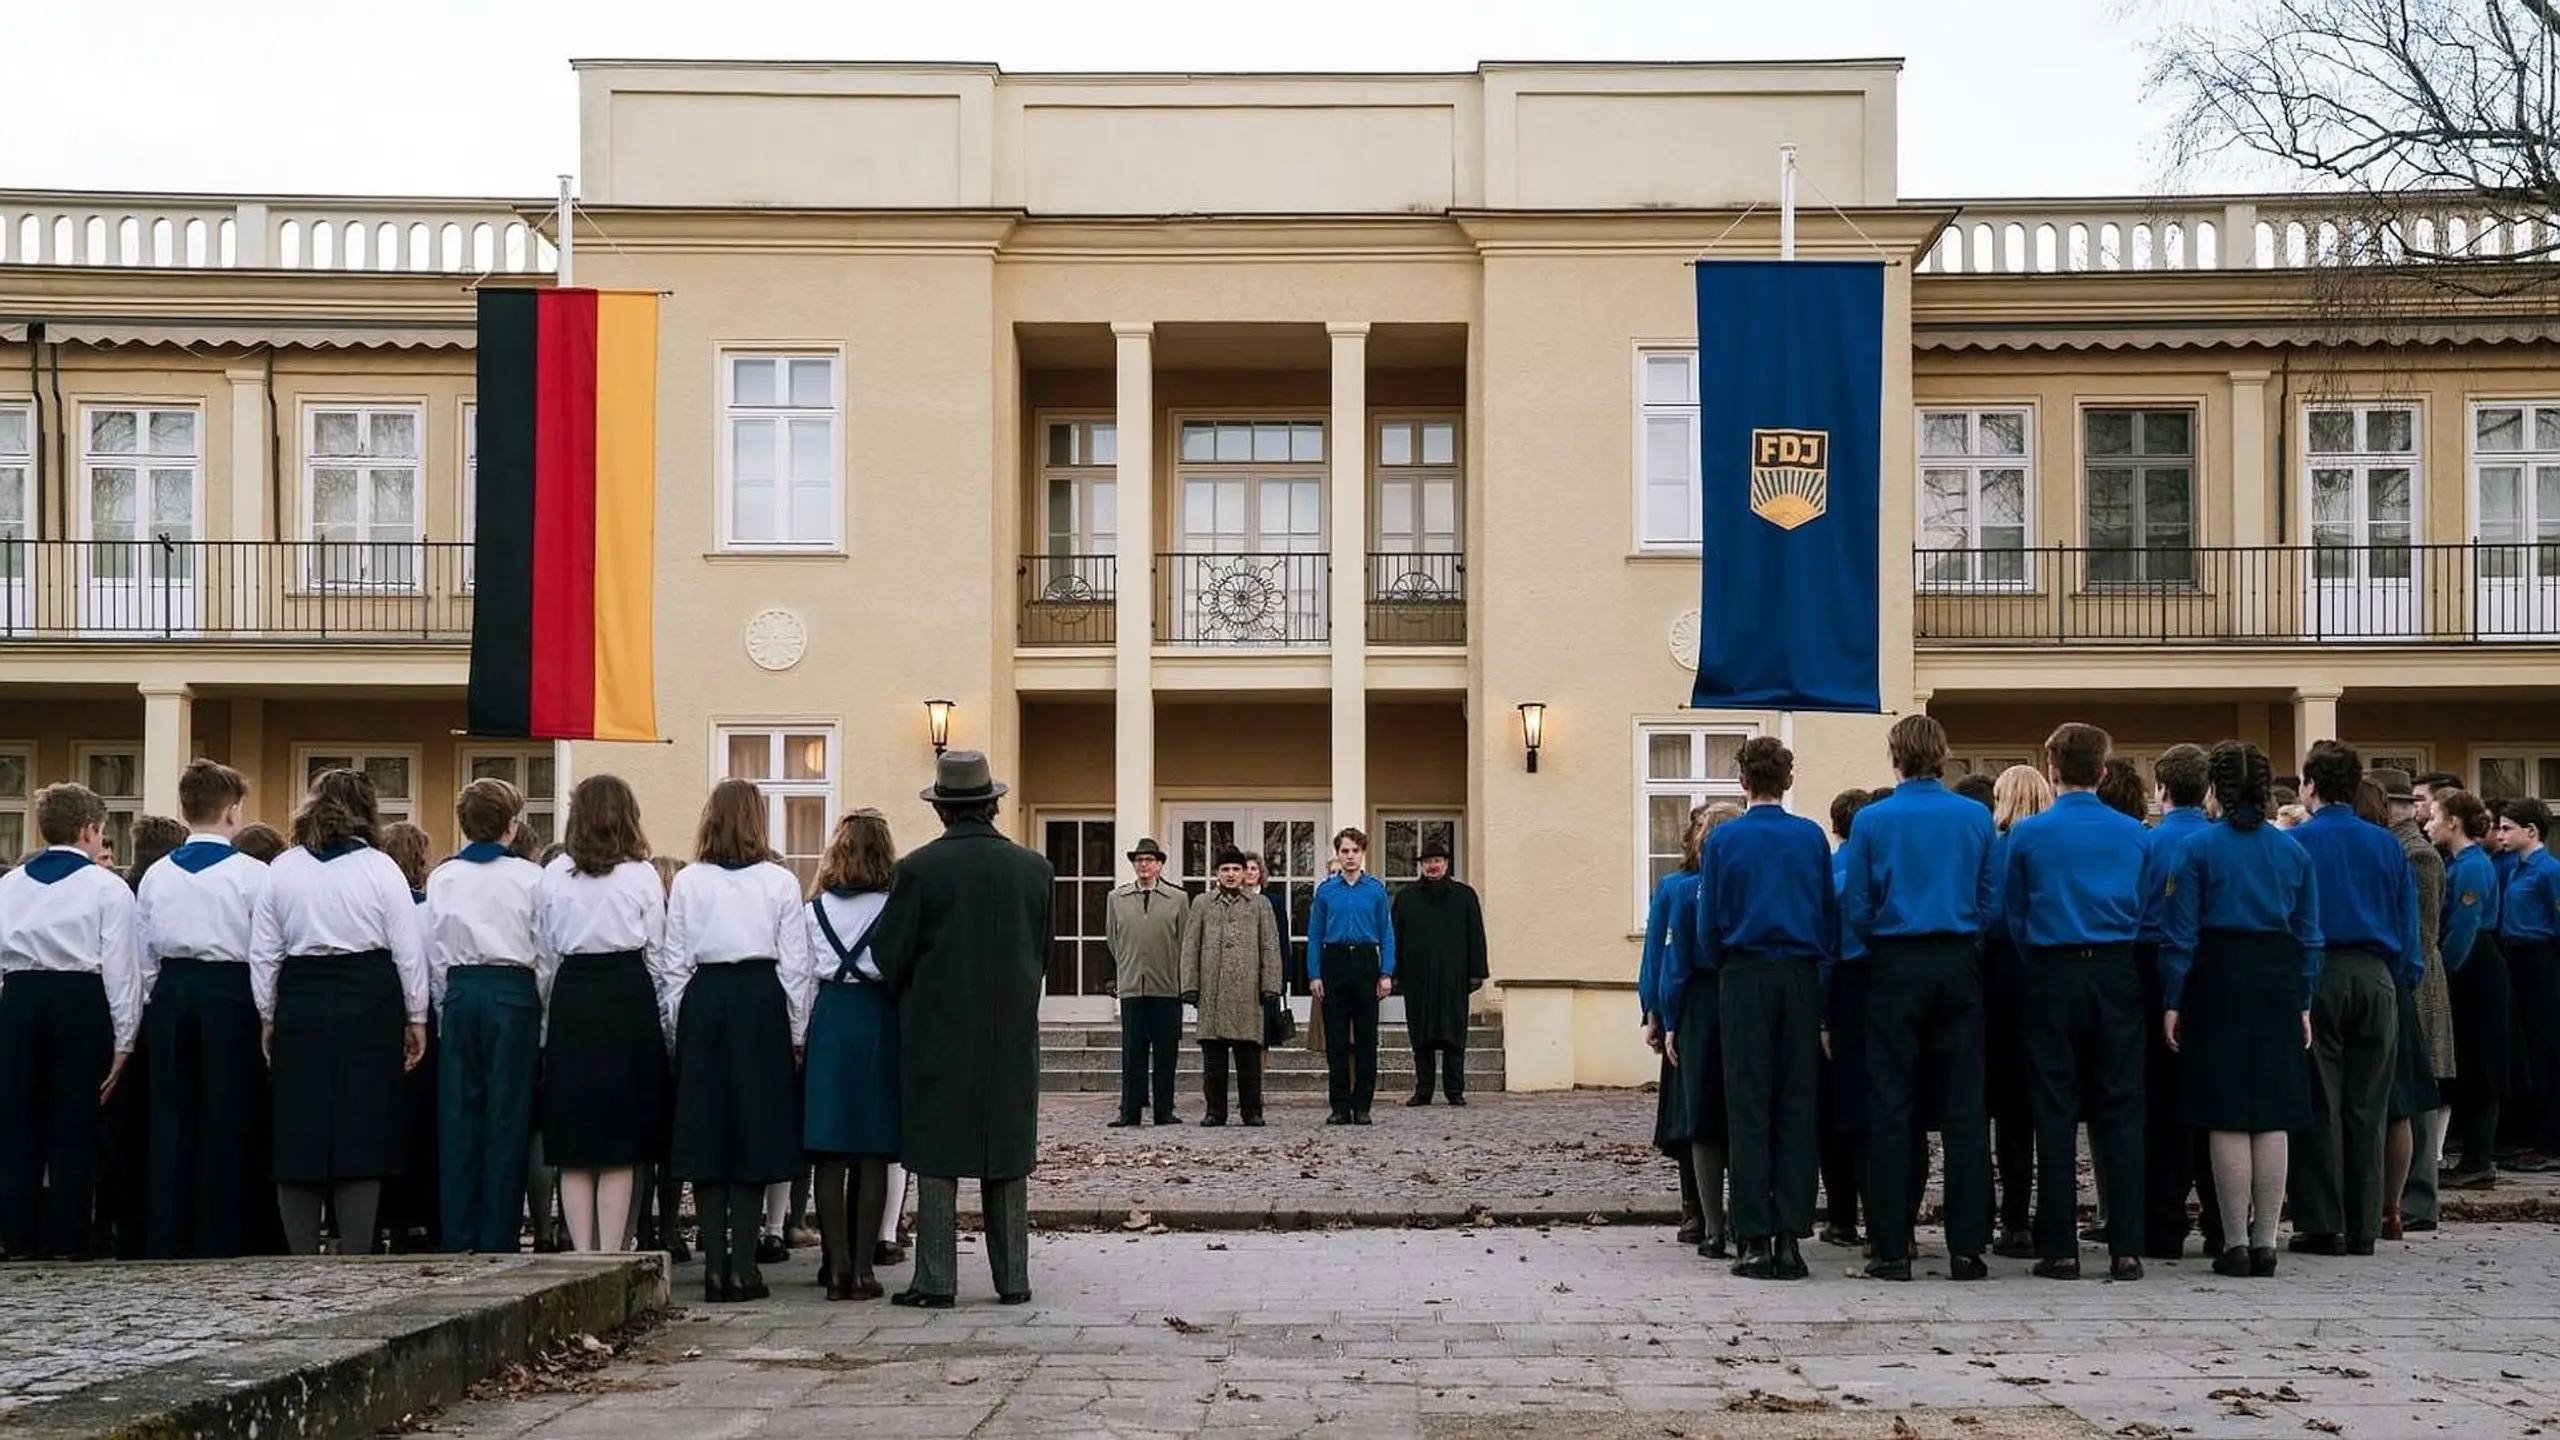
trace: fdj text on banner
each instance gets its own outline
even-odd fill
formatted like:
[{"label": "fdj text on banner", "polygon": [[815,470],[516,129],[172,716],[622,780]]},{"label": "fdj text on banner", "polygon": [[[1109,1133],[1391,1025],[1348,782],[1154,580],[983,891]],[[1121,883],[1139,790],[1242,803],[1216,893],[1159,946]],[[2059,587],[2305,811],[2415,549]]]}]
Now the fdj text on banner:
[{"label": "fdj text on banner", "polygon": [[1698,313],[1701,470],[1701,626],[1692,708],[1879,713],[1879,484],[1884,272],[1882,263],[1858,261],[1701,261],[1694,265]]}]

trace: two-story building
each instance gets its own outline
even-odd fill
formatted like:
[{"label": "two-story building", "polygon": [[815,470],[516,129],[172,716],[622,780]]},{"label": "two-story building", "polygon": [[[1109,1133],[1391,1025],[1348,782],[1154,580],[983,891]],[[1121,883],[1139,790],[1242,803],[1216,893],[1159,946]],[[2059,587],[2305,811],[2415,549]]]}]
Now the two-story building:
[{"label": "two-story building", "polygon": [[2560,722],[2549,721],[2560,610],[2560,365],[2542,266],[2484,260],[2497,285],[2371,269],[2316,204],[2270,200],[1926,202],[1897,195],[1894,63],[1486,66],[1464,75],[1022,77],[988,67],[582,63],[577,283],[660,290],[655,745],[512,746],[461,735],[471,588],[472,285],[548,283],[549,203],[0,193],[0,850],[25,843],[24,796],[45,780],[84,778],[129,813],[168,809],[188,755],[240,765],[275,821],[315,766],[365,764],[395,808],[448,839],[451,792],[476,773],[526,784],[546,828],[563,779],[608,768],[634,781],[660,849],[683,854],[706,786],[735,775],[768,788],[778,849],[809,868],[843,809],[878,804],[910,845],[929,834],[930,702],[1016,786],[1008,824],[1059,868],[1053,1015],[1101,1012],[1101,901],[1138,836],[1159,835],[1194,882],[1229,840],[1263,852],[1301,919],[1335,827],[1366,827],[1392,880],[1440,836],[1485,895],[1511,1085],[1646,1079],[1630,991],[1644,902],[1693,803],[1732,794],[1741,740],[1783,728],[1801,753],[1799,809],[1886,779],[1882,718],[1687,711],[1695,635],[1753,617],[1699,614],[1694,259],[1774,253],[1780,144],[1795,145],[1807,184],[1799,253],[1886,261],[1881,679],[1889,708],[1944,717],[1968,767],[2024,761],[2060,718],[2105,723],[2131,755],[2239,734],[2285,755],[2332,733],[2500,794],[2560,793]]}]

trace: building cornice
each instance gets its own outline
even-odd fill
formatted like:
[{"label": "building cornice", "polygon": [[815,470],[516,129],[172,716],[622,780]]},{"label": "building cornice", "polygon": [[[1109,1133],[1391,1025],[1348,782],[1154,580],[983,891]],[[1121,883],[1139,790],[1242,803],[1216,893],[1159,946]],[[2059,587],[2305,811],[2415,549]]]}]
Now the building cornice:
[{"label": "building cornice", "polygon": [[[327,324],[472,325],[476,308],[472,276],[450,274],[33,265],[0,265],[0,317],[18,321],[41,320],[142,321],[160,317]],[[489,277],[491,284],[548,286],[548,276],[506,275]]]},{"label": "building cornice", "polygon": [[[1623,255],[1678,254],[1685,258],[1765,258],[1777,253],[1781,220],[1774,207],[1760,206],[1745,210],[1547,211],[1456,211],[1450,216],[1484,255]],[[1896,206],[1798,212],[1796,234],[1797,254],[1810,258],[1881,257],[1904,264],[1916,261],[1955,217],[1955,210]]]},{"label": "building cornice", "polygon": [[1917,276],[1913,287],[1912,326],[1917,348],[1953,350],[2117,349],[2296,344],[2325,345],[2463,343],[2560,338],[2560,265],[2510,264],[2471,267],[2432,266],[2393,273],[2372,269],[2089,272]]}]

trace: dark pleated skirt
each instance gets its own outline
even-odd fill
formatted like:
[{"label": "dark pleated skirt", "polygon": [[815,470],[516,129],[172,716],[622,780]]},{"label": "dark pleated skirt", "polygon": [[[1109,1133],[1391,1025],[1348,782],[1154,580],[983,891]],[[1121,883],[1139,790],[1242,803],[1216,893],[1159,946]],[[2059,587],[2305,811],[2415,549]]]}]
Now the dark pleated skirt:
[{"label": "dark pleated skirt", "polygon": [[545,1165],[574,1170],[614,1169],[663,1158],[667,1086],[666,1048],[653,984],[642,951],[566,956],[553,982],[539,1108]]},{"label": "dark pleated skirt", "polygon": [[2514,1006],[2508,960],[2494,932],[2480,933],[2463,967],[2450,976],[2457,1055],[2456,1069],[2463,1092],[2478,1099],[2503,1099],[2516,1093],[2516,1050],[2513,1044]]},{"label": "dark pleated skirt", "polygon": [[2291,937],[2279,932],[2204,931],[2186,985],[2180,1016],[2181,1119],[2190,1129],[2258,1133],[2309,1128],[2313,1121],[2311,1060],[2303,1047],[2301,953]]},{"label": "dark pleated skirt", "polygon": [[1983,964],[1985,1032],[1985,1098],[1990,1118],[2004,1124],[2031,1124],[2030,1073],[2025,1044],[2025,959],[2017,947],[2005,937],[1991,941],[1985,949]]},{"label": "dark pleated skirt", "polygon": [[803,1165],[800,1089],[794,1070],[787,1001],[773,959],[758,959],[699,966],[687,983],[678,1014],[674,1130],[669,1167],[677,1178],[703,1184],[762,1185],[796,1178]]},{"label": "dark pleated skirt", "polygon": [[350,954],[287,957],[277,975],[272,1052],[275,1181],[286,1184],[307,1185],[397,1176],[404,1168],[406,1139],[403,1040],[406,1014],[399,975],[388,950]]},{"label": "dark pleated skirt", "polygon": [[899,1151],[899,1033],[896,1000],[886,986],[874,983],[829,981],[819,986],[809,1022],[804,1070],[805,1148],[814,1153],[896,1157]]},{"label": "dark pleated skirt", "polygon": [[2403,1120],[2437,1108],[2442,1102],[2437,1082],[2429,1064],[2413,987],[2395,984],[2398,1015],[2393,1077],[2387,1111],[2390,1119]]},{"label": "dark pleated skirt", "polygon": [[1726,1144],[1727,1135],[1726,1092],[1720,1043],[1721,1015],[1719,976],[1709,971],[1692,972],[1684,997],[1682,1015],[1676,1030],[1682,1059],[1673,1072],[1679,1095],[1679,1138],[1689,1144]]}]

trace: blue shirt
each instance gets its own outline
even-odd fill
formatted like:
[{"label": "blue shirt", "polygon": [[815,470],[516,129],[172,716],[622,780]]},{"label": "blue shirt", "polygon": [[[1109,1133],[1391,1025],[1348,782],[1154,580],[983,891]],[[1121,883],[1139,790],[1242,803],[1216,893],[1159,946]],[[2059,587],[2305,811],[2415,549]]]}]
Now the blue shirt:
[{"label": "blue shirt", "polygon": [[2560,864],[2547,849],[2540,848],[2518,857],[2505,885],[2499,933],[2502,940],[2520,944],[2540,944],[2560,940]]},{"label": "blue shirt", "polygon": [[[1847,874],[1845,846],[1834,850],[1831,856],[1831,872],[1835,901],[1844,894]],[[1839,960],[1862,959],[1866,950],[1844,924],[1841,928]],[[1824,977],[1828,979],[1828,966]]]},{"label": "blue shirt", "polygon": [[2415,874],[2398,836],[2361,818],[2346,803],[2327,804],[2289,833],[2309,856],[2318,879],[2321,930],[2327,950],[2362,950],[2383,956],[2398,982],[2415,987],[2425,962],[2418,935]]},{"label": "blue shirt", "polygon": [[1820,825],[1764,802],[1707,836],[1697,908],[1697,969],[1719,969],[1729,954],[1830,961],[1838,957],[1838,898],[1831,881],[1831,856]]},{"label": "blue shirt", "polygon": [[1859,810],[1844,851],[1846,872],[1840,903],[1845,932],[1864,951],[1878,938],[1933,936],[1979,936],[1997,910],[1997,888],[1990,860],[1995,833],[1991,812],[1975,801],[1948,790],[1936,779],[1904,780],[1889,797]]},{"label": "blue shirt", "polygon": [[2157,946],[2162,937],[2166,883],[2186,842],[2211,827],[2213,823],[2201,807],[2173,807],[2165,810],[2156,826],[2147,832],[2148,843],[2142,883],[2144,913],[2137,940]]},{"label": "blue shirt", "polygon": [[1324,946],[1333,945],[1373,945],[1379,948],[1381,977],[1395,974],[1395,954],[1390,897],[1384,884],[1372,873],[1363,871],[1357,886],[1346,884],[1338,873],[1327,877],[1315,890],[1305,936],[1310,964],[1320,976]]},{"label": "blue shirt", "polygon": [[2484,848],[2474,842],[2446,861],[2446,879],[2443,892],[2440,950],[2448,974],[2457,973],[2469,957],[2484,926],[2494,935],[2501,915],[2495,868]]},{"label": "blue shirt", "polygon": [[2143,911],[2142,879],[2147,849],[2145,827],[2083,790],[2062,793],[2050,809],[2017,821],[2008,833],[2002,911],[2012,939],[2024,949],[2129,944],[2137,937]]},{"label": "blue shirt", "polygon": [[[2202,932],[2213,930],[2290,934],[2302,951],[2300,1007],[2308,1010],[2324,957],[2319,884],[2308,853],[2293,837],[2301,831],[2280,831],[2270,823],[2245,832],[2227,823],[2213,825],[2187,839],[2164,886],[2165,908],[2159,966],[2164,1008],[2178,1010]],[[2378,826],[2365,827],[2389,838]]]},{"label": "blue shirt", "polygon": [[1637,984],[1642,1017],[1663,1017],[1663,982],[1669,965],[1686,966],[1694,915],[1699,872],[1684,869],[1674,871],[1659,882],[1651,898]]}]

